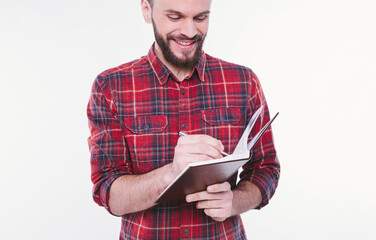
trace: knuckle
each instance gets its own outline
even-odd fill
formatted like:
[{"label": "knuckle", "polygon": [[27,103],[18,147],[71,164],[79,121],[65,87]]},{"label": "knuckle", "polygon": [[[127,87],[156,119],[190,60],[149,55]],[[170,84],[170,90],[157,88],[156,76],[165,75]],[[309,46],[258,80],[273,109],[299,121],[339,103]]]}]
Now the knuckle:
[{"label": "knuckle", "polygon": [[213,193],[217,193],[221,191],[220,186],[217,184],[213,184],[215,185],[208,186],[208,187],[207,191]]},{"label": "knuckle", "polygon": [[213,156],[217,158],[222,158],[223,157],[219,150],[213,150]]},{"label": "knuckle", "polygon": [[228,194],[228,198],[232,200],[233,199],[233,195],[234,195],[232,191],[229,191]]},{"label": "knuckle", "polygon": [[196,193],[192,195],[195,201],[199,201],[202,197],[202,195],[199,191],[199,193]]},{"label": "knuckle", "polygon": [[201,200],[203,200],[207,201],[208,198],[209,200],[209,196],[206,191],[202,191],[204,192],[200,192],[199,195]]},{"label": "knuckle", "polygon": [[223,183],[224,188],[228,191],[232,188],[231,187],[230,183],[226,181],[226,182]]},{"label": "knuckle", "polygon": [[207,151],[207,146],[203,144],[199,144],[198,147],[198,148],[201,154],[202,153],[206,153]]}]

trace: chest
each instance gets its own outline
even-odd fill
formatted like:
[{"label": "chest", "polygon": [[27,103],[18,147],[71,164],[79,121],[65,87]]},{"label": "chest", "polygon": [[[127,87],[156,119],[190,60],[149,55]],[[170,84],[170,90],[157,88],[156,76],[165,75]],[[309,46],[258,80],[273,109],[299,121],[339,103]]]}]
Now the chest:
[{"label": "chest", "polygon": [[247,113],[248,95],[246,82],[223,83],[219,82],[184,81],[180,83],[171,80],[162,86],[158,81],[137,84],[137,79],[126,88],[116,92],[116,106],[119,118],[122,123],[125,141],[128,148],[128,155],[132,161],[132,166],[135,173],[144,173],[171,162],[173,158],[174,150],[179,137],[178,132],[183,131],[189,134],[205,134],[221,140],[225,147],[225,151],[232,152],[236,145],[247,121]]}]

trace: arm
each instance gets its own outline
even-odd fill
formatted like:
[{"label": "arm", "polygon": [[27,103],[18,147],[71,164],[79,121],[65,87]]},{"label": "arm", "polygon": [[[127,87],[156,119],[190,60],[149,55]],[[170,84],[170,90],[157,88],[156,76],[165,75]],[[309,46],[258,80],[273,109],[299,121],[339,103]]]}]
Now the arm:
[{"label": "arm", "polygon": [[113,183],[110,191],[109,206],[113,214],[118,215],[123,215],[129,213],[141,211],[149,208],[155,205],[155,201],[159,195],[188,164],[195,161],[202,161],[221,157],[220,151],[224,149],[223,145],[217,140],[209,136],[203,135],[195,135],[193,136],[185,136],[179,138],[175,151],[173,163],[168,164],[162,167],[145,174],[139,175],[127,175],[120,177]]},{"label": "arm", "polygon": [[95,202],[104,207],[111,213],[117,215],[123,215],[127,213],[136,212],[152,207],[159,193],[171,182],[173,178],[170,164],[145,174],[139,175],[134,175],[132,167],[132,162],[128,153],[128,147],[124,138],[122,126],[119,120],[117,111],[112,94],[104,79],[103,80],[99,75],[93,85],[92,91],[87,111],[91,135],[88,140],[91,154],[91,170],[92,181],[94,185],[93,191],[93,195]]},{"label": "arm", "polygon": [[155,205],[154,202],[162,191],[172,182],[173,178],[171,171],[172,164],[169,164],[145,174],[139,175],[125,175],[120,177],[116,180],[113,183],[110,190],[109,205],[112,213],[119,216],[129,213],[141,211],[149,208]]},{"label": "arm", "polygon": [[231,216],[235,216],[245,212],[251,209],[255,209],[256,208],[261,204],[262,200],[261,192],[260,191],[256,185],[250,182],[246,181],[241,181],[233,191],[234,198],[233,199],[232,207]]}]

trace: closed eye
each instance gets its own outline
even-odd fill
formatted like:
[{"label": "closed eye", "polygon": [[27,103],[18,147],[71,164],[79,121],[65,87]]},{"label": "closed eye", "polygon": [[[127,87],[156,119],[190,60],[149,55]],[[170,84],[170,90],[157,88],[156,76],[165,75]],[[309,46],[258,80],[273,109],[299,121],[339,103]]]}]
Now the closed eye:
[{"label": "closed eye", "polygon": [[207,15],[201,15],[194,18],[196,19],[194,20],[199,21],[203,21],[209,16]]},{"label": "closed eye", "polygon": [[170,19],[175,21],[181,19],[181,16],[174,14],[170,15],[167,15],[169,19]]}]

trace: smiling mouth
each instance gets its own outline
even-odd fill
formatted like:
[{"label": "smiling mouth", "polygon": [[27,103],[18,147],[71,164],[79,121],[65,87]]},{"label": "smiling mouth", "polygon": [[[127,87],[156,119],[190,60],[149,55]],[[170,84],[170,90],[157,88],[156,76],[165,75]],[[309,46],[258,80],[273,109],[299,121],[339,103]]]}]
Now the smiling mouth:
[{"label": "smiling mouth", "polygon": [[187,48],[191,48],[195,45],[197,41],[187,40],[183,41],[185,40],[171,39],[181,47],[185,49]]},{"label": "smiling mouth", "polygon": [[177,40],[174,41],[180,44],[180,45],[187,46],[191,45],[195,43],[195,41],[191,42],[184,42]]}]

